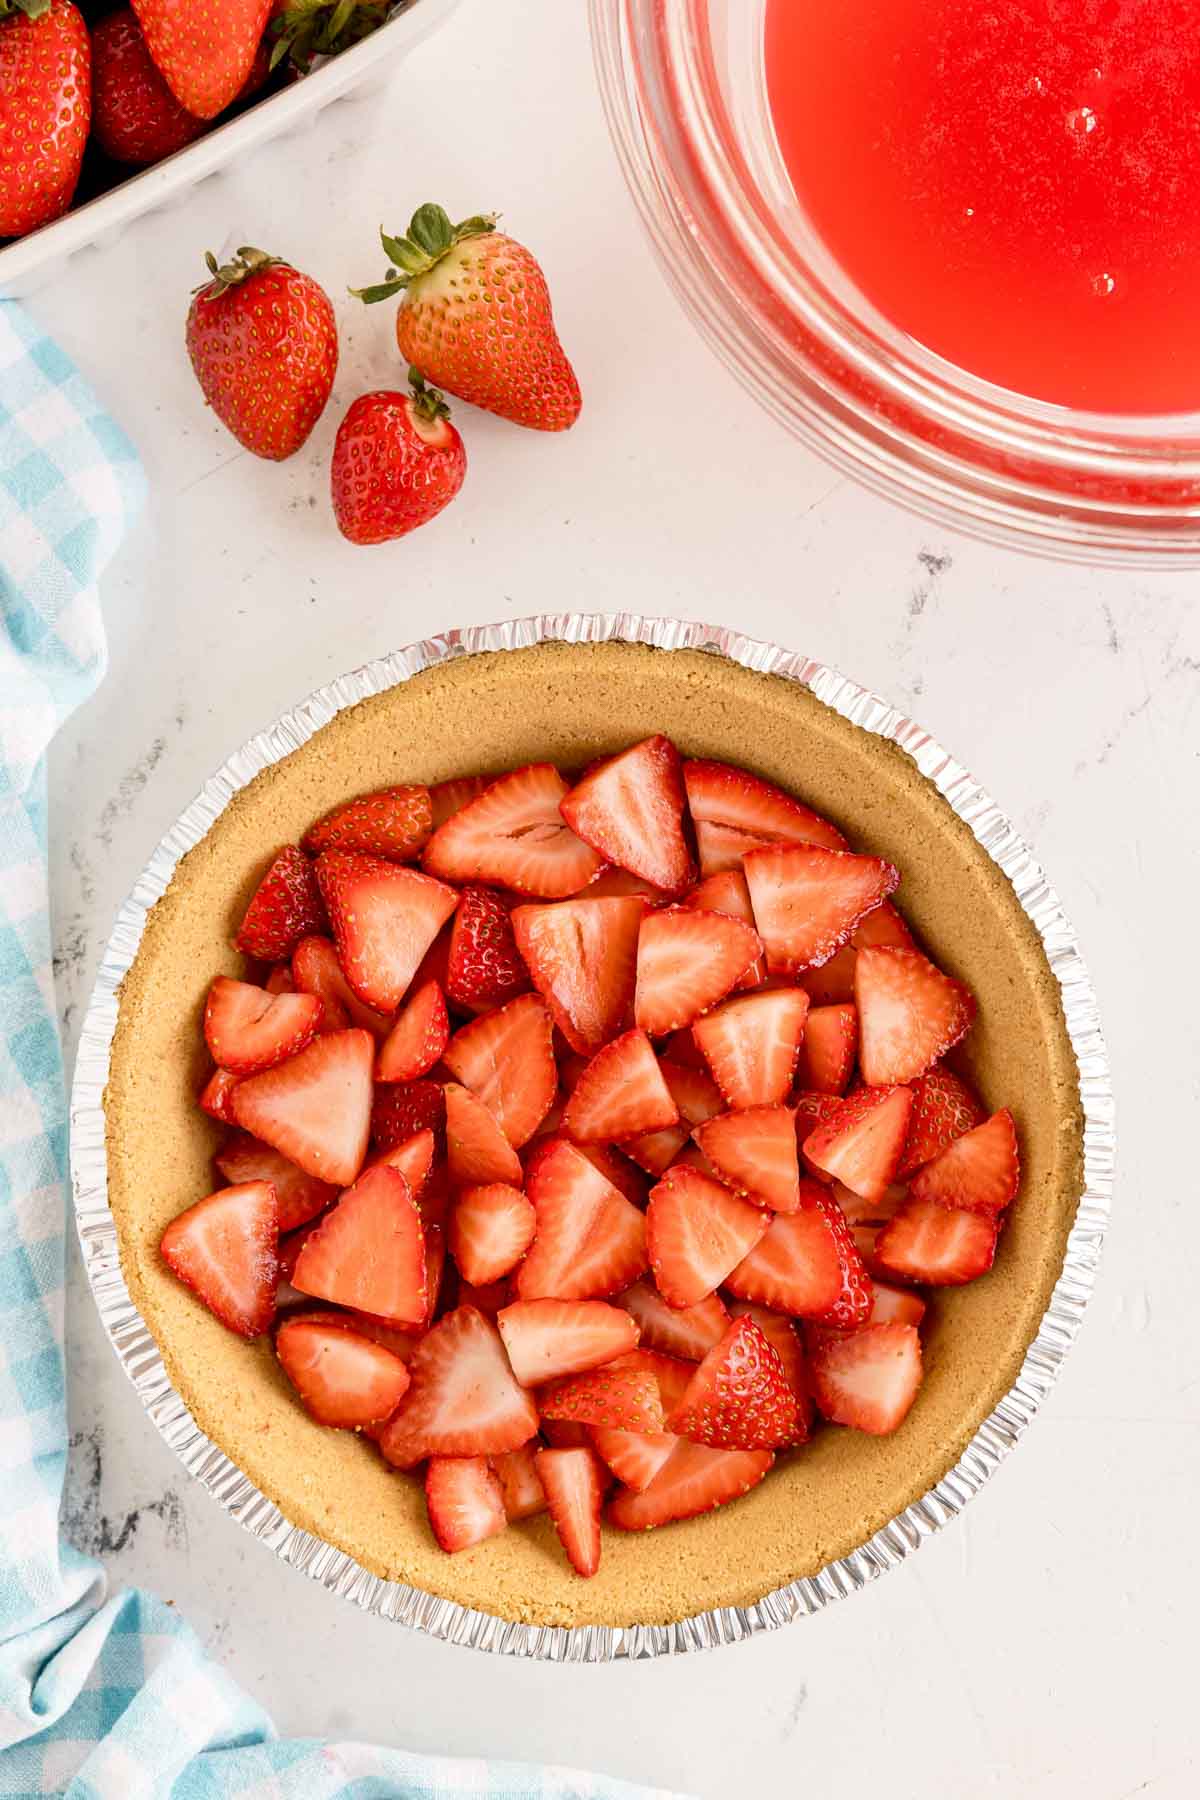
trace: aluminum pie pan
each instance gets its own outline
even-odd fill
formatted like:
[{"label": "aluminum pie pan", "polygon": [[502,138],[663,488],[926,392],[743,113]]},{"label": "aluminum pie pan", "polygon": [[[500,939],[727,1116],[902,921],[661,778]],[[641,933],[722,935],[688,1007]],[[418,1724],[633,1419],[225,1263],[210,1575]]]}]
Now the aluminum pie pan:
[{"label": "aluminum pie pan", "polygon": [[[212,777],[163,838],[116,918],[81,1032],[71,1099],[71,1171],[78,1234],[87,1276],[106,1332],[151,1421],[180,1460],[230,1514],[286,1563],[368,1611],[473,1649],[554,1662],[597,1662],[680,1653],[742,1640],[820,1610],[901,1562],[962,1510],[1025,1431],[1059,1372],[1093,1290],[1111,1203],[1115,1138],[1110,1070],[1094,991],[1072,927],[1036,859],[1005,816],[967,770],[912,720],[826,665],[775,645],[701,623],[620,613],[547,615],[454,631],[411,644],[323,686],[240,748]],[[342,711],[454,658],[557,642],[574,644],[616,640],[663,649],[703,651],[797,683],[849,721],[906,751],[1008,879],[1037,934],[1058,987],[1068,1036],[1077,1064],[1083,1121],[1083,1183],[1060,1274],[1016,1380],[942,1479],[853,1552],[747,1606],[712,1609],[666,1625],[540,1627],[508,1621],[373,1574],[348,1555],[286,1520],[278,1507],[201,1431],[168,1377],[155,1341],[131,1298],[120,1267],[116,1225],[108,1204],[104,1100],[121,983],[133,964],[149,912],[165,892],[180,859],[203,839],[240,788],[304,743]]]}]

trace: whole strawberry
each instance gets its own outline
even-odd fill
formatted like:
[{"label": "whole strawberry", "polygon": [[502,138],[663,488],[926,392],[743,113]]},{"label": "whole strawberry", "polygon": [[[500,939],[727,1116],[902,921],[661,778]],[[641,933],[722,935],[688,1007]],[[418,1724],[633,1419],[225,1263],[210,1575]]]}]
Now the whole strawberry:
[{"label": "whole strawberry", "polygon": [[98,22],[92,36],[93,72],[93,133],[100,147],[114,160],[135,166],[148,166],[184,147],[204,132],[207,124],[183,109],[153,61],[133,12],[125,7]]},{"label": "whole strawberry", "polygon": [[310,277],[259,250],[243,246],[231,263],[219,267],[211,253],[205,258],[213,278],[195,293],[187,318],[186,341],[193,368],[208,403],[241,444],[260,457],[281,461],[303,446],[328,400],[338,362],[338,338],[332,306],[323,289]]},{"label": "whole strawberry", "polygon": [[0,238],[20,236],[60,216],[69,206],[76,187],[89,128],[91,105],[91,46],[84,18],[70,0],[0,0]]},{"label": "whole strawberry", "polygon": [[272,7],[272,0],[131,0],[152,58],[182,106],[191,114],[207,121],[236,99],[254,62]]},{"label": "whole strawberry", "polygon": [[496,229],[494,215],[476,216],[454,226],[442,208],[427,203],[414,214],[406,237],[381,234],[384,249],[395,269],[382,284],[355,292],[368,303],[404,294],[395,325],[401,354],[430,381],[477,406],[522,425],[548,431],[563,430],[574,424],[581,407],[580,387],[555,331],[548,288],[540,266],[528,250]]},{"label": "whole strawberry", "polygon": [[457,495],[466,473],[466,452],[439,391],[426,387],[416,370],[411,370],[412,392],[379,391],[360,396],[350,407],[338,428],[331,468],[332,503],[340,531],[354,544],[375,544],[404,535],[433,518]]}]

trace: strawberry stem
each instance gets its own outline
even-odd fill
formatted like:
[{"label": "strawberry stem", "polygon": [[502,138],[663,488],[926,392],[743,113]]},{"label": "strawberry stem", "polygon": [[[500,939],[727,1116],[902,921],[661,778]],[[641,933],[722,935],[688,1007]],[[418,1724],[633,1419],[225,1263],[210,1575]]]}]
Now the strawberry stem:
[{"label": "strawberry stem", "polygon": [[51,0],[0,0],[0,19],[19,14],[33,20],[43,16],[50,8]]},{"label": "strawberry stem", "polygon": [[314,58],[333,56],[366,38],[386,21],[392,0],[290,0],[290,4],[270,21],[268,32],[274,39],[269,65],[273,70],[286,58],[302,73],[308,72]]},{"label": "strawberry stem", "polygon": [[408,376],[412,393],[412,409],[423,420],[433,422],[440,418],[450,418],[450,409],[439,389],[427,385],[421,372],[414,366],[409,366]]},{"label": "strawberry stem", "polygon": [[425,202],[413,215],[406,235],[393,236],[381,228],[380,235],[383,248],[392,266],[383,282],[359,289],[350,288],[350,293],[368,304],[387,299],[406,288],[412,280],[429,272],[456,244],[473,237],[487,234],[495,230],[498,214],[475,215],[454,225],[442,207]]},{"label": "strawberry stem", "polygon": [[211,251],[205,253],[205,262],[212,279],[192,291],[210,293],[214,298],[243,282],[251,276],[280,263],[280,259],[251,246],[238,247],[233,261],[220,266]]}]

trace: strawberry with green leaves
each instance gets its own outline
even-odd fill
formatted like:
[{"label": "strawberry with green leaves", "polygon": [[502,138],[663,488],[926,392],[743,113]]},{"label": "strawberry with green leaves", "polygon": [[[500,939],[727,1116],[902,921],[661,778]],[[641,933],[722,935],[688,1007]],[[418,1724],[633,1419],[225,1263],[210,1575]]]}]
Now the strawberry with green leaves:
[{"label": "strawberry with green leaves", "polygon": [[338,429],[331,465],[332,504],[337,524],[344,537],[358,545],[373,545],[404,536],[440,513],[459,492],[466,474],[466,450],[438,388],[427,387],[415,367],[411,369],[409,393],[387,390],[363,394],[351,404]]},{"label": "strawberry with green leaves", "polygon": [[83,17],[71,0],[0,0],[0,238],[21,236],[59,217],[70,205],[78,180],[91,117],[91,43]]}]

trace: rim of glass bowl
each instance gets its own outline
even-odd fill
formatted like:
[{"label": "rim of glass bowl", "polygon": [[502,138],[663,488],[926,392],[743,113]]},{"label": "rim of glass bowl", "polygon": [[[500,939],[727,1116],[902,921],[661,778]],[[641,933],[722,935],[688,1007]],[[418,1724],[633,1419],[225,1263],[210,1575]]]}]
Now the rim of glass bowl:
[{"label": "rim of glass bowl", "polygon": [[[1081,412],[1017,395],[962,372],[894,329],[849,287],[809,233],[804,264],[778,217],[783,185],[767,200],[747,161],[722,95],[708,24],[714,0],[589,0],[598,81],[619,162],[675,292],[702,333],[771,414],[836,467],[894,502],[988,541],[1090,563],[1200,564],[1200,413],[1136,416]],[[743,36],[760,28],[762,0],[734,21]],[[870,391],[857,397],[828,368],[832,362]],[[1163,492],[1156,501],[1130,499],[1121,487]],[[789,226],[803,232],[801,209],[792,201]],[[770,132],[764,92],[757,97],[765,136]],[[809,339],[819,357],[799,346],[797,332]]]}]

